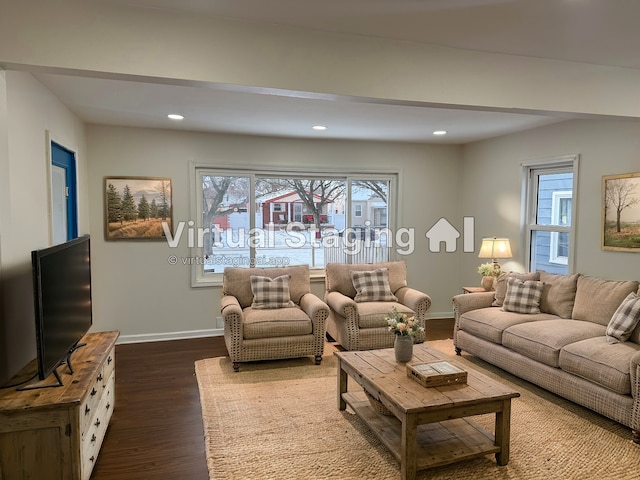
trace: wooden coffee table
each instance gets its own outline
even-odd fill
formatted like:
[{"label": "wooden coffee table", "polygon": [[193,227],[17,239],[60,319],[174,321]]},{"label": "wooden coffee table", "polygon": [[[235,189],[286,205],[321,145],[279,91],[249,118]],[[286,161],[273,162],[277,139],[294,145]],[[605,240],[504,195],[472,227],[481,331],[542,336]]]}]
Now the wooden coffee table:
[{"label": "wooden coffee table", "polygon": [[[511,400],[520,394],[479,372],[459,363],[440,352],[424,345],[414,345],[413,357],[410,363],[421,363],[445,360],[468,372],[467,384],[426,388],[406,375],[406,364],[396,363],[393,349],[335,352],[338,359],[338,409],[345,410],[348,404],[378,437],[401,464],[401,479],[414,479],[417,471],[495,453],[498,465],[507,465],[509,457]],[[388,409],[391,415],[383,415],[374,409],[363,391],[359,389],[347,390],[349,376]],[[495,433],[491,434],[466,417],[495,412]]]}]

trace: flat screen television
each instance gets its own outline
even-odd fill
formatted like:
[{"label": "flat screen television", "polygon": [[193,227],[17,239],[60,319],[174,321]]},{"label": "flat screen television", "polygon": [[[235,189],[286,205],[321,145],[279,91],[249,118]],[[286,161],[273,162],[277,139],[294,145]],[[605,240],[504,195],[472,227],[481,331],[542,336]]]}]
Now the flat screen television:
[{"label": "flat screen television", "polygon": [[66,362],[73,374],[70,358],[71,354],[80,346],[79,342],[92,325],[90,239],[88,235],[54,246],[32,251],[32,262],[37,349],[38,379],[43,380],[53,373],[61,385],[62,382],[56,367]]}]

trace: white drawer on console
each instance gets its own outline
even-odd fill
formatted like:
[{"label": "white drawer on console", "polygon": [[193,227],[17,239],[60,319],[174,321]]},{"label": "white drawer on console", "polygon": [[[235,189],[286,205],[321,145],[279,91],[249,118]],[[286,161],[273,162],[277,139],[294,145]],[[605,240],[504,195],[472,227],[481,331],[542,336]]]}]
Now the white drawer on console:
[{"label": "white drawer on console", "polygon": [[85,480],[89,479],[94,465],[96,461],[114,408],[115,392],[115,371],[111,375],[104,384],[104,389],[100,397],[100,401],[97,406],[90,422],[82,432],[81,441],[81,453],[82,479]]}]

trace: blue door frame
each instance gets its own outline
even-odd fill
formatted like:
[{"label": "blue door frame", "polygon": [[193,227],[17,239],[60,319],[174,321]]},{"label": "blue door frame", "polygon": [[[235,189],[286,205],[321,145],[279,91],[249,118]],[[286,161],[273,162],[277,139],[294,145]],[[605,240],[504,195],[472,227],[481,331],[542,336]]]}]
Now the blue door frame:
[{"label": "blue door frame", "polygon": [[77,204],[77,189],[76,170],[75,153],[54,142],[51,142],[51,152],[52,164],[65,170],[65,180],[67,191],[66,200],[67,222],[67,241],[78,237]]}]

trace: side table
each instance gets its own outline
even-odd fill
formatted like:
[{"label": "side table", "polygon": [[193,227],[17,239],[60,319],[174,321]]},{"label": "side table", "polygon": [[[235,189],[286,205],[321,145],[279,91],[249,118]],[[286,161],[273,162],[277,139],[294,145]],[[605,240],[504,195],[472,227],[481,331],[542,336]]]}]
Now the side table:
[{"label": "side table", "polygon": [[488,291],[483,288],[483,287],[462,287],[463,293],[483,293]]}]

